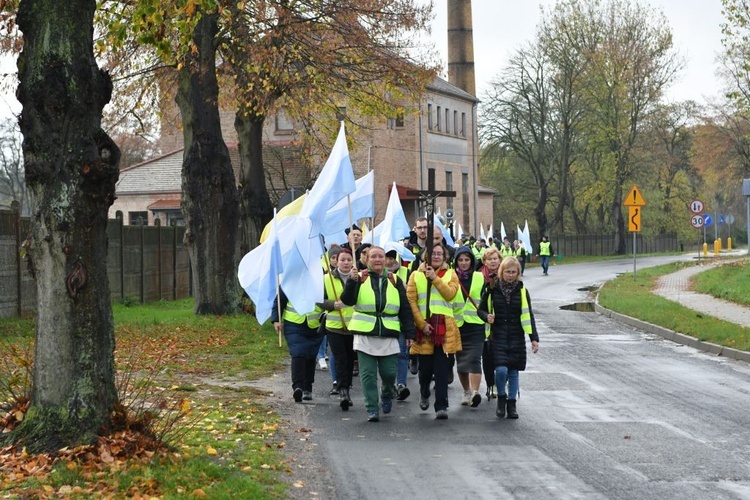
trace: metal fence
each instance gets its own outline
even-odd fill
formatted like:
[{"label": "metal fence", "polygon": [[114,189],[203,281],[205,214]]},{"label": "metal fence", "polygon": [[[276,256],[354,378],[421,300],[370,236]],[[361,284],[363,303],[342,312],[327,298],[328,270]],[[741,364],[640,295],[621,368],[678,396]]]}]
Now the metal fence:
[{"label": "metal fence", "polygon": [[[559,256],[573,256],[590,255],[595,256],[612,255],[616,253],[613,234],[571,235],[549,234],[554,252]],[[648,253],[658,253],[691,250],[680,243],[675,233],[656,235],[644,237],[636,232],[635,245],[637,254]],[[628,233],[625,238],[626,248],[626,254],[632,254],[634,241],[631,233]],[[538,242],[533,251],[537,251]]]},{"label": "metal fence", "polygon": [[[107,221],[108,251],[107,266],[112,300],[132,299],[141,302],[149,302],[163,299],[174,300],[192,295],[192,278],[188,252],[183,243],[185,227],[137,226],[125,226],[121,217]],[[34,282],[26,268],[26,262],[21,258],[20,247],[30,231],[30,220],[21,216],[15,211],[0,210],[0,317],[30,314],[36,307],[36,290]]]}]

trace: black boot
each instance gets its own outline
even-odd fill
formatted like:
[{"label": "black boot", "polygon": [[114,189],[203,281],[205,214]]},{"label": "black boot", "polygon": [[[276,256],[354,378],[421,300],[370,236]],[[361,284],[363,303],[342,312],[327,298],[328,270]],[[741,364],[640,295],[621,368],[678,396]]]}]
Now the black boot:
[{"label": "black boot", "polygon": [[348,411],[351,401],[349,395],[349,388],[339,388],[340,402],[340,406],[343,411]]},{"label": "black boot", "polygon": [[516,409],[516,400],[512,399],[508,399],[510,400],[507,400],[507,418],[510,419],[517,419],[519,416]]},{"label": "black boot", "polygon": [[506,406],[507,396],[503,395],[498,395],[497,401],[496,416],[499,418],[505,418],[506,412]]}]

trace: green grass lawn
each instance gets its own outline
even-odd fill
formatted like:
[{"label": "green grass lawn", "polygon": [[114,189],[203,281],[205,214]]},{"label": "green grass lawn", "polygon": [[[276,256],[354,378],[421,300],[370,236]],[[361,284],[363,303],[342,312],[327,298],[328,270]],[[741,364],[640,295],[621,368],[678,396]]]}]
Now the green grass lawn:
[{"label": "green grass lawn", "polygon": [[[598,300],[603,307],[633,317],[709,342],[742,350],[750,350],[750,329],[708,316],[651,293],[659,277],[676,271],[686,266],[696,265],[692,263],[675,263],[671,264],[639,270],[635,279],[631,273],[624,274],[604,285],[599,293]],[[750,293],[746,275],[731,269],[736,264],[727,264],[701,273],[694,277],[711,284],[715,292],[721,292],[725,298],[747,305],[747,295],[741,295]],[[710,288],[696,285],[696,292],[717,294],[709,292]],[[725,290],[732,290],[731,294]]]},{"label": "green grass lawn", "polygon": [[[108,495],[121,498],[135,496],[170,498],[190,496],[213,498],[283,498],[287,483],[280,481],[280,476],[292,472],[282,451],[285,444],[279,434],[280,419],[264,404],[265,396],[250,388],[224,388],[202,386],[199,378],[251,380],[274,373],[288,356],[286,346],[279,348],[277,336],[269,323],[260,327],[251,315],[224,317],[193,315],[193,299],[127,306],[120,304],[113,305],[116,334],[116,361],[120,381],[126,375],[138,374],[139,380],[122,398],[126,400],[135,388],[144,394],[191,409],[173,430],[173,450],[146,458],[141,457],[122,462],[116,460],[107,467],[97,469],[79,460],[61,460],[45,473],[22,477],[0,476],[0,496],[49,497],[56,495]],[[0,324],[0,366],[19,361],[10,359],[8,346],[30,346],[33,342],[34,320],[1,319]],[[0,403],[8,398],[2,392],[4,371],[0,369]]]}]

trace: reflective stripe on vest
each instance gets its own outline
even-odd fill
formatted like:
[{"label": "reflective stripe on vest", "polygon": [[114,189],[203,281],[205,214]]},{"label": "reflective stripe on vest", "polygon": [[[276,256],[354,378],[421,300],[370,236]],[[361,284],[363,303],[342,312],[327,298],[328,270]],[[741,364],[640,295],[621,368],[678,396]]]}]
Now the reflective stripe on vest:
[{"label": "reflective stripe on vest", "polygon": [[513,256],[514,254],[514,252],[512,248],[503,246],[501,250],[501,255],[502,257]]},{"label": "reflective stripe on vest", "polygon": [[397,288],[391,284],[389,280],[385,279],[386,293],[386,303],[382,313],[376,312],[376,301],[375,292],[372,287],[371,278],[368,276],[364,282],[360,284],[357,301],[353,308],[353,313],[348,325],[349,330],[353,332],[372,332],[377,322],[377,316],[381,318],[384,327],[388,329],[400,332],[400,324],[398,316],[400,304],[400,296]]},{"label": "reflective stripe on vest", "polygon": [[[453,301],[449,301],[445,300],[436,288],[430,294],[430,310],[431,314],[441,314],[447,316],[453,316]],[[429,319],[426,317],[427,287],[430,286],[424,273],[420,271],[415,274],[415,282],[417,293],[417,304],[426,322]],[[449,268],[441,279],[447,284],[451,281],[453,271]]]},{"label": "reflective stripe on vest", "polygon": [[[347,327],[351,319],[354,309],[352,306],[345,306],[339,311],[330,311],[326,316],[326,327],[334,329],[343,329],[344,325],[341,320],[342,314]],[[340,298],[343,292],[344,286],[340,279],[336,278],[332,279],[326,275],[324,283],[327,297],[331,300],[336,300],[336,297]]]},{"label": "reflective stripe on vest", "polygon": [[[464,304],[462,314],[463,319],[465,323],[478,324],[483,324],[484,322],[479,316],[476,308],[472,302],[466,297]],[[484,278],[481,272],[473,272],[471,284],[469,291],[469,295],[474,299],[474,303],[478,303],[481,299],[481,294],[484,283]],[[461,298],[463,299],[463,294],[461,294]]]},{"label": "reflective stripe on vest", "polygon": [[320,315],[322,311],[319,307],[316,306],[313,311],[303,316],[298,313],[294,308],[291,302],[288,302],[283,314],[283,318],[285,321],[289,321],[296,324],[302,324],[306,320],[308,328],[317,329],[320,324]]},{"label": "reflective stripe on vest", "polygon": [[540,242],[539,247],[539,255],[542,256],[550,256],[551,254],[550,250],[551,244],[550,242]]},{"label": "reflective stripe on vest", "polygon": [[526,290],[522,286],[521,291],[521,301],[522,309],[520,318],[522,327],[525,334],[530,335],[533,333],[532,329],[530,309],[529,308]]}]

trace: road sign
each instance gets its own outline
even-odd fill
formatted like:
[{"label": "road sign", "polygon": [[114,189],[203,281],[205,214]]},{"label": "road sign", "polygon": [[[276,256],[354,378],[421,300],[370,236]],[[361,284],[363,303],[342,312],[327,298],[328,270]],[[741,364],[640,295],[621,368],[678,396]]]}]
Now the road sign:
[{"label": "road sign", "polygon": [[697,199],[690,202],[690,209],[692,213],[696,214],[700,214],[704,209],[704,203],[700,200]]},{"label": "road sign", "polygon": [[735,219],[733,215],[732,214],[728,214],[725,218],[726,223],[731,225],[732,224],[734,223]]},{"label": "road sign", "polygon": [[704,221],[703,216],[699,215],[693,215],[691,218],[691,225],[695,228],[699,228],[703,227],[704,223]]},{"label": "road sign", "polygon": [[630,232],[640,232],[641,228],[641,208],[637,206],[629,206],[628,223],[628,228]]},{"label": "road sign", "polygon": [[710,214],[705,214],[703,215],[704,225],[706,227],[708,227],[712,224],[713,220],[713,219]]},{"label": "road sign", "polygon": [[624,199],[623,205],[631,207],[639,207],[647,205],[645,201],[637,187],[634,185],[632,189]]}]

